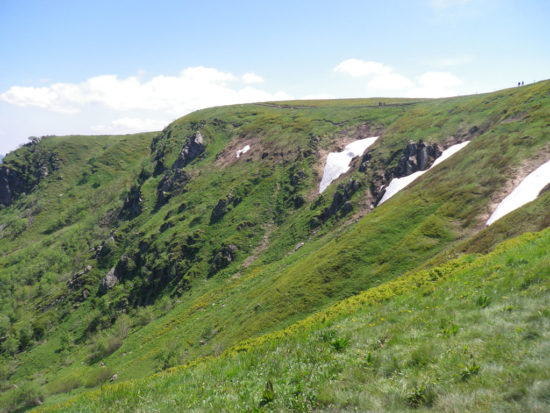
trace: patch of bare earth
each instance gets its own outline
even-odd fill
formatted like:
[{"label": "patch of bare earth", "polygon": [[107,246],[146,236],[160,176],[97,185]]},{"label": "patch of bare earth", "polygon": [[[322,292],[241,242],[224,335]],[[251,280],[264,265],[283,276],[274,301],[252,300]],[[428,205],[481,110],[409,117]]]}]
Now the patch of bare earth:
[{"label": "patch of bare earth", "polygon": [[258,257],[264,250],[266,250],[269,245],[269,238],[272,232],[274,227],[272,223],[269,223],[266,227],[263,237],[261,242],[252,253],[251,255],[246,258],[242,265],[243,269],[249,267]]}]

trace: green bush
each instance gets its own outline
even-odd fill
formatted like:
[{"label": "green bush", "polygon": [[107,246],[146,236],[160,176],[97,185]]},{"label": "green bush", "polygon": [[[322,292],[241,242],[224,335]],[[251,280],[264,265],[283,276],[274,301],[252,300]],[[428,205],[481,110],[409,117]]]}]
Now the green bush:
[{"label": "green bush", "polygon": [[134,318],[134,325],[137,326],[144,326],[148,324],[154,319],[154,315],[151,306],[146,306],[148,307],[140,307],[136,312],[136,314]]},{"label": "green bush", "polygon": [[84,384],[86,387],[91,388],[101,384],[105,382],[110,379],[114,375],[113,370],[107,367],[99,367],[86,376]]},{"label": "green bush", "polygon": [[94,337],[90,346],[89,359],[90,363],[94,363],[99,361],[113,353],[122,346],[122,340],[119,336],[113,335],[108,336],[98,336]]},{"label": "green bush", "polygon": [[44,397],[43,391],[39,387],[38,385],[32,382],[26,382],[18,387],[13,389],[3,397],[1,401],[7,412],[17,411],[42,404]]}]

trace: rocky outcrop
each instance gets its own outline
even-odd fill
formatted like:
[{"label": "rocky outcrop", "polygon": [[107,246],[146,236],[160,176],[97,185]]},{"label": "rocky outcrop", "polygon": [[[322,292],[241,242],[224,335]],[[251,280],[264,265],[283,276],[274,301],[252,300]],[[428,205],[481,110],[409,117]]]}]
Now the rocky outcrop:
[{"label": "rocky outcrop", "polygon": [[222,219],[224,215],[228,212],[230,207],[234,207],[239,204],[243,199],[239,196],[235,195],[233,190],[231,190],[228,195],[224,198],[219,200],[215,207],[213,209],[211,213],[210,220],[210,224],[215,223]]},{"label": "rocky outcrop", "polygon": [[70,291],[75,291],[79,289],[84,285],[84,281],[83,276],[89,273],[93,268],[90,264],[80,271],[72,275],[71,279],[67,282],[68,287]]},{"label": "rocky outcrop", "polygon": [[142,208],[141,187],[134,184],[131,188],[128,194],[125,199],[123,206],[118,216],[123,219],[132,219],[136,217],[141,214]]},{"label": "rocky outcrop", "polygon": [[19,173],[5,166],[0,166],[0,204],[6,206],[11,205],[16,197],[18,195],[24,192],[25,188],[25,183]]},{"label": "rocky outcrop", "polygon": [[[189,163],[204,153],[206,147],[201,133],[198,130],[195,134],[188,138],[187,142],[183,146],[181,151],[178,157],[169,170],[165,172],[164,176],[159,183],[157,189],[157,199],[156,208],[159,208],[167,203],[171,197],[182,193],[186,185],[190,179],[190,175],[183,170]],[[156,150],[155,154],[156,166],[157,164],[155,175],[159,173],[161,169],[164,170],[162,162],[164,155],[164,150],[158,142],[155,146]],[[166,139],[169,139],[170,134],[169,132]]]},{"label": "rocky outcrop", "polygon": [[[385,189],[392,179],[404,177],[416,172],[429,169],[437,158],[441,155],[442,151],[441,147],[435,143],[424,143],[421,139],[417,142],[409,141],[404,149],[392,152],[387,159],[383,159],[373,158],[370,153],[366,153],[361,159],[359,171],[370,174],[369,197],[372,201],[371,207],[376,206],[384,195]],[[391,165],[395,165],[397,159],[397,166],[392,167]]]},{"label": "rocky outcrop", "polygon": [[345,184],[339,184],[333,197],[330,207],[324,209],[319,218],[324,222],[338,213],[345,215],[353,210],[350,200],[352,196],[361,186],[360,182],[350,177],[350,180]]},{"label": "rocky outcrop", "polygon": [[211,262],[211,275],[218,271],[228,266],[232,262],[234,261],[237,248],[235,245],[229,244],[231,245],[224,245],[220,250],[215,253],[213,258]]},{"label": "rocky outcrop", "polygon": [[136,264],[134,260],[131,256],[125,254],[121,257],[117,263],[114,268],[114,275],[118,280],[122,280],[131,278],[134,274],[137,268]]},{"label": "rocky outcrop", "polygon": [[175,168],[167,171],[159,183],[157,189],[157,201],[156,206],[158,208],[166,204],[171,197],[182,193],[190,179],[190,175],[181,168]]},{"label": "rocky outcrop", "polygon": [[194,136],[191,136],[188,141],[184,144],[179,156],[178,157],[173,166],[174,169],[180,168],[184,168],[188,164],[199,156],[204,152],[205,148],[204,139],[201,133],[197,131]]},{"label": "rocky outcrop", "polygon": [[425,170],[429,168],[437,158],[441,155],[442,151],[436,143],[426,145],[421,139],[419,142],[409,141],[403,152],[403,153],[399,160],[398,164],[393,173],[394,177],[404,177],[410,175],[415,172]]},{"label": "rocky outcrop", "polygon": [[20,153],[13,158],[7,163],[0,166],[0,205],[9,206],[22,194],[31,192],[39,183],[43,179],[59,168],[61,162],[56,153],[45,151],[39,145],[40,139],[36,138],[30,143],[26,144],[23,148],[19,149]]},{"label": "rocky outcrop", "polygon": [[118,281],[118,279],[115,274],[115,267],[113,267],[104,277],[101,282],[100,287],[100,292],[103,293],[115,286],[115,285]]}]

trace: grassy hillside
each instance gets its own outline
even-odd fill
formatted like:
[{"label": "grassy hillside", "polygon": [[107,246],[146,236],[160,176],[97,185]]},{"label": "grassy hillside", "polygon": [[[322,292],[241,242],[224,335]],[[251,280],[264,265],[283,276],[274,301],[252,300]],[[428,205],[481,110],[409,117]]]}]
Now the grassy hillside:
[{"label": "grassy hillside", "polygon": [[550,229],[536,234],[530,233],[502,244],[493,252],[484,256],[467,255],[430,270],[412,272],[341,302],[280,332],[272,333],[231,348],[220,356],[175,368],[147,379],[113,385],[41,411],[100,411],[105,409],[162,411],[185,410],[255,411],[271,409],[276,411],[339,410],[371,410],[400,411],[433,408],[437,411],[546,411],[550,406],[550,357],[548,353],[550,270]]},{"label": "grassy hillside", "polygon": [[[134,380],[208,356],[215,360],[186,371],[199,383],[210,363],[234,363],[228,354],[243,341],[261,337],[258,355],[277,344],[279,331],[301,325],[308,316],[366,291],[385,291],[397,279],[419,276],[456,260],[461,266],[489,259],[470,254],[487,253],[498,243],[527,231],[541,231],[550,224],[550,192],[484,230],[484,221],[516,182],[550,157],[550,81],[483,95],[434,100],[417,100],[377,99],[272,103],[211,108],[185,116],[158,133],[121,136],[44,138],[6,156],[3,164],[24,180],[13,204],[0,209],[0,280],[3,287],[0,293],[0,404],[8,410],[45,400],[50,405],[103,385],[116,373],[118,381]],[[469,139],[467,147],[432,170],[378,208],[376,199],[390,179],[409,140],[421,140],[444,148]],[[318,196],[318,187],[327,152],[342,149],[348,142],[370,136],[381,136],[362,158],[354,160],[351,170]],[[304,407],[346,408],[339,395],[334,401],[329,396],[300,400]],[[250,397],[237,397],[252,410],[258,382],[250,382]],[[351,406],[363,407],[349,382]],[[331,380],[312,383],[310,393],[329,386]],[[337,338],[326,332],[326,355]],[[130,408],[135,393],[128,393],[121,405]],[[296,332],[304,347],[318,345]],[[237,159],[235,152],[248,144],[252,149]],[[395,406],[383,396],[376,396],[380,406]],[[401,291],[405,300],[415,300],[414,292]],[[189,407],[201,395],[189,391]],[[297,360],[288,343],[289,363]],[[273,401],[275,409],[293,407]],[[405,358],[406,346],[395,350]],[[98,400],[111,394],[105,387]],[[403,401],[396,396],[395,410]],[[371,329],[360,333],[365,340]]]}]

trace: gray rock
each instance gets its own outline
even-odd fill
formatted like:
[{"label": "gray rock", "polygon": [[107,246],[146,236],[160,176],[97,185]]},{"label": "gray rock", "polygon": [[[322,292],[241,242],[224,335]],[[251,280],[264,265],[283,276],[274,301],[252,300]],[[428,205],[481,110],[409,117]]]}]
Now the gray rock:
[{"label": "gray rock", "polygon": [[106,292],[107,290],[112,288],[118,281],[118,280],[115,274],[115,268],[113,267],[105,276],[102,280],[100,286],[100,291],[102,292]]},{"label": "gray rock", "polygon": [[192,161],[202,154],[205,150],[204,139],[201,133],[198,130],[195,135],[190,138],[189,141],[184,144],[178,158],[173,165],[173,169],[179,168],[183,168]]},{"label": "gray rock", "polygon": [[212,260],[211,273],[214,273],[221,269],[227,267],[230,263],[234,261],[237,248],[235,245],[230,244],[222,247],[214,256]]},{"label": "gray rock", "polygon": [[419,142],[409,141],[402,154],[394,173],[394,177],[404,177],[410,175],[415,172],[425,170],[430,167],[433,163],[441,154],[441,150],[436,143],[427,145],[421,140]]}]

